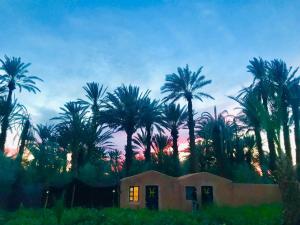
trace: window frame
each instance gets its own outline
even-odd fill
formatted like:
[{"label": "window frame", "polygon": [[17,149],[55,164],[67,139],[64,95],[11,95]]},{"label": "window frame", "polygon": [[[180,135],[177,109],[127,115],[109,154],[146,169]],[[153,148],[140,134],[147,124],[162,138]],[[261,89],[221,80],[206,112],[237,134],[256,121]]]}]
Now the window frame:
[{"label": "window frame", "polygon": [[[133,185],[129,186],[128,198],[130,203],[136,203],[140,201],[140,186],[131,186]],[[135,202],[134,196],[135,192],[135,188],[137,188],[137,199]],[[130,191],[133,190],[132,192]],[[132,201],[131,199],[132,196]]]},{"label": "window frame", "polygon": [[[194,194],[192,192],[195,191],[196,191],[197,194],[197,188],[194,186],[185,186],[185,200],[190,201],[190,200],[194,200],[192,195]],[[188,194],[188,190],[189,190],[193,191],[190,193]]]}]

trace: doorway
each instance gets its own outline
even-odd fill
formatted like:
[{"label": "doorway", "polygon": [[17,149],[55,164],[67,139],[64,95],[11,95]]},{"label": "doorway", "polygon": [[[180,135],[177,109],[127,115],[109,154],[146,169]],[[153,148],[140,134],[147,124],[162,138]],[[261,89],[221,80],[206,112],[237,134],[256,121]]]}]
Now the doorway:
[{"label": "doorway", "polygon": [[201,202],[203,207],[204,205],[204,207],[212,204],[213,202],[213,187],[211,186],[202,186],[201,189]]},{"label": "doorway", "polygon": [[159,201],[158,194],[158,186],[156,185],[149,185],[147,186],[146,187],[146,200],[146,208],[150,209],[151,210],[158,210],[159,207],[158,202]]}]

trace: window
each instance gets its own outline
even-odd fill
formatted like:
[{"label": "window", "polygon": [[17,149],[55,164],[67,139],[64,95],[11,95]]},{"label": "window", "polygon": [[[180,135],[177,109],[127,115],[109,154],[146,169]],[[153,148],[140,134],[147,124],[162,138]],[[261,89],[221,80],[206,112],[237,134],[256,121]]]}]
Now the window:
[{"label": "window", "polygon": [[186,200],[197,200],[197,192],[195,187],[193,186],[187,186],[185,187],[186,195]]},{"label": "window", "polygon": [[139,186],[130,186],[129,189],[129,201],[132,202],[138,202],[139,200]]}]

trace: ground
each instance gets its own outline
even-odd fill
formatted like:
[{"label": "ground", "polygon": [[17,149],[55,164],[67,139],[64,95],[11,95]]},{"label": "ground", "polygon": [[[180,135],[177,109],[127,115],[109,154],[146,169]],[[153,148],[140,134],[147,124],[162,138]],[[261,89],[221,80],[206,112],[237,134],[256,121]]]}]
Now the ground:
[{"label": "ground", "polygon": [[186,225],[244,225],[278,225],[282,224],[281,205],[272,205],[262,205],[257,207],[245,206],[236,208],[224,207],[211,207],[196,213],[189,213],[170,210],[172,211],[161,211],[157,212],[141,209],[137,210],[113,208],[102,209],[87,209],[81,208],[67,209],[57,208],[44,210],[42,209],[22,209],[22,208],[15,212],[10,212],[0,211],[0,224],[7,225],[54,225],[58,224],[57,219],[62,214],[60,225]]}]

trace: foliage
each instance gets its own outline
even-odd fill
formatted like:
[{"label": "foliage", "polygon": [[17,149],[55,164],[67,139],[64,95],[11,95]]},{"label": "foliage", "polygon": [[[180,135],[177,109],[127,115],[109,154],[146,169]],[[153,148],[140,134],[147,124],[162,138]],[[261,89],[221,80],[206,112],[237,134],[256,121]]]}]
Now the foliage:
[{"label": "foliage", "polygon": [[18,170],[18,167],[15,160],[12,159],[4,156],[4,155],[1,151],[0,153],[0,208],[5,201],[9,192],[10,189],[14,182],[15,182]]}]

